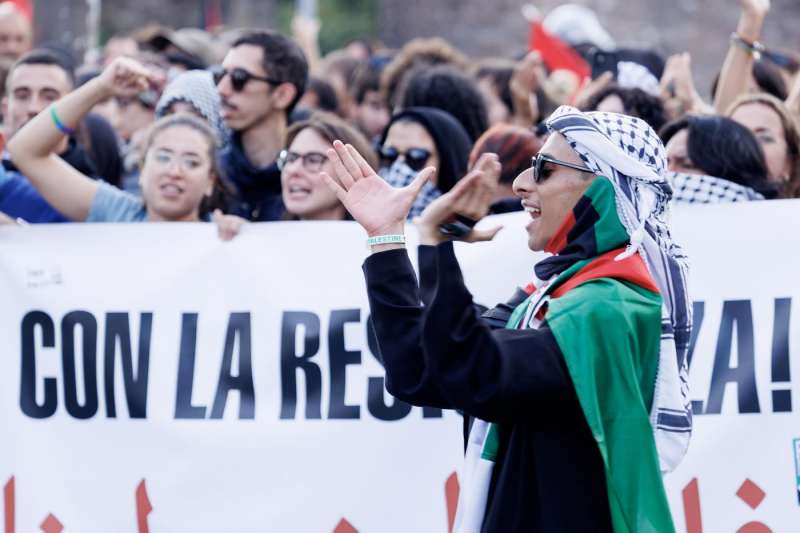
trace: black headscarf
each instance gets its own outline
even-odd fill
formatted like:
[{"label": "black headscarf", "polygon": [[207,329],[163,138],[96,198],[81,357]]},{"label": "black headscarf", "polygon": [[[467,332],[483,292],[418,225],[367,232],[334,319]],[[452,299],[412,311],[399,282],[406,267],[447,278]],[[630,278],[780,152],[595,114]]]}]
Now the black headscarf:
[{"label": "black headscarf", "polygon": [[462,125],[448,113],[439,109],[427,107],[412,107],[403,110],[392,116],[389,123],[384,130],[380,139],[380,146],[384,144],[389,130],[393,124],[399,121],[409,121],[421,125],[433,139],[438,153],[439,161],[437,188],[443,192],[449,191],[466,173],[469,155],[472,148],[472,143],[467,133]]}]

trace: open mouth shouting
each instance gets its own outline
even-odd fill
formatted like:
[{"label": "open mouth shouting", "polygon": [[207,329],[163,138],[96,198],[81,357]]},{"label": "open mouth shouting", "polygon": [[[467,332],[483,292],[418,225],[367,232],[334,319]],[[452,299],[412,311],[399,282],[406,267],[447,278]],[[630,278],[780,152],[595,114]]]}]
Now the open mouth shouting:
[{"label": "open mouth shouting", "polygon": [[163,198],[172,200],[180,198],[184,194],[184,189],[175,183],[173,182],[166,182],[159,185],[159,190]]}]

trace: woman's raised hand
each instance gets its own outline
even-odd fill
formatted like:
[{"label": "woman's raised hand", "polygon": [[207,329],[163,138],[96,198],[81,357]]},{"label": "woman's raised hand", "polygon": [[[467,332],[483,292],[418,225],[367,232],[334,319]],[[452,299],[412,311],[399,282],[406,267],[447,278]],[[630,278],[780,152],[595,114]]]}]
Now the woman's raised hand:
[{"label": "woman's raised hand", "polygon": [[[427,206],[421,215],[414,220],[419,231],[421,244],[434,245],[451,239],[439,230],[441,225],[454,221],[457,215],[476,221],[487,215],[494,196],[501,171],[501,165],[496,154],[484,153],[466,176],[457,182],[452,189],[435,200]],[[468,242],[490,241],[503,227],[498,226],[487,230],[474,229],[459,239]]]},{"label": "woman's raised hand", "polygon": [[408,213],[415,198],[425,183],[436,170],[432,167],[427,167],[418,174],[411,184],[402,188],[394,188],[378,175],[352,145],[345,145],[338,140],[333,143],[333,149],[327,150],[327,155],[333,164],[335,177],[322,171],[321,176],[327,185],[335,194],[355,220],[372,236],[395,234],[402,234]]}]

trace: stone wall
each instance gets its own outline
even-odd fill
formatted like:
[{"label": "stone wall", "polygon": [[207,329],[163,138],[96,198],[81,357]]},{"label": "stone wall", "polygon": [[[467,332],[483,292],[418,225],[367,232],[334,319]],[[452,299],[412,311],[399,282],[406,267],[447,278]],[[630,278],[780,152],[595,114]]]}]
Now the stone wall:
[{"label": "stone wall", "polygon": [[[130,32],[149,23],[157,23],[177,28],[182,27],[196,27],[202,25],[204,0],[102,0],[101,40],[105,41],[111,35]],[[72,47],[80,53],[86,48],[87,4],[86,0],[34,0],[36,42],[56,42]],[[223,0],[226,20],[233,26],[244,27],[275,27],[274,17],[276,10],[274,0]]]},{"label": "stone wall", "polygon": [[[728,45],[728,36],[735,27],[738,14],[738,0],[575,0],[596,10],[601,21],[622,45],[652,45],[665,54],[687,50],[693,53],[693,61],[699,89],[705,94],[712,78],[721,65]],[[441,36],[451,41],[464,51],[477,57],[496,55],[512,56],[525,50],[527,36],[527,25],[520,14],[521,0],[376,0],[380,5],[377,23],[378,35],[387,45],[397,47],[415,36]],[[128,31],[154,21],[177,27],[198,25],[202,19],[202,0],[103,0],[103,36]],[[35,4],[38,41],[56,41],[80,47],[85,46],[86,0],[37,0]],[[772,0],[773,7],[767,22],[763,40],[768,44],[800,51],[800,0]],[[275,26],[276,0],[223,0],[226,17],[235,26]],[[562,3],[556,0],[538,0],[537,5],[545,12]]]}]

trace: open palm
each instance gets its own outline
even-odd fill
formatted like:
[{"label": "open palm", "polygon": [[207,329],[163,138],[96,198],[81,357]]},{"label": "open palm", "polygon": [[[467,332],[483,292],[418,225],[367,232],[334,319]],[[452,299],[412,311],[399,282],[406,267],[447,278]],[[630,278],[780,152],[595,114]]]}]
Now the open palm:
[{"label": "open palm", "polygon": [[435,171],[434,167],[429,167],[420,172],[411,184],[402,188],[394,188],[378,175],[352,145],[345,145],[339,141],[335,141],[332,149],[327,150],[327,155],[334,165],[335,178],[323,172],[322,178],[357,222],[372,236],[396,233],[402,233],[409,210],[420,189]]}]

